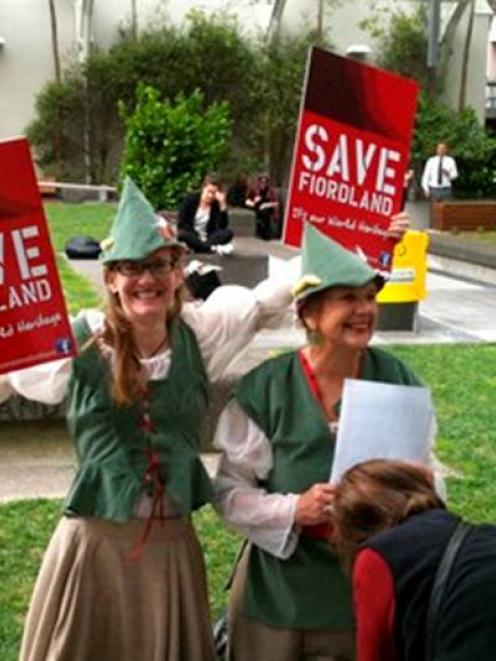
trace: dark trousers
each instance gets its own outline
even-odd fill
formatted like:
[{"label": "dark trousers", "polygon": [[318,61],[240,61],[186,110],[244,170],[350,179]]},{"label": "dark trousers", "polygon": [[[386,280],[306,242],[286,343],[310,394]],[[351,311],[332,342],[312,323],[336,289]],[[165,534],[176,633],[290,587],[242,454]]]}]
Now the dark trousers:
[{"label": "dark trousers", "polygon": [[206,241],[202,241],[200,237],[196,232],[188,230],[180,230],[178,234],[178,240],[184,243],[195,253],[212,253],[211,247],[215,245],[224,245],[232,241],[233,237],[233,231],[227,227],[213,232],[208,236]]},{"label": "dark trousers", "polygon": [[449,200],[453,199],[453,191],[451,187],[434,187],[430,186],[430,198],[432,202],[441,202],[445,200]]},{"label": "dark trousers", "polygon": [[264,240],[268,240],[280,238],[281,234],[281,229],[279,220],[274,217],[273,209],[265,209],[256,211],[256,223],[255,236]]}]

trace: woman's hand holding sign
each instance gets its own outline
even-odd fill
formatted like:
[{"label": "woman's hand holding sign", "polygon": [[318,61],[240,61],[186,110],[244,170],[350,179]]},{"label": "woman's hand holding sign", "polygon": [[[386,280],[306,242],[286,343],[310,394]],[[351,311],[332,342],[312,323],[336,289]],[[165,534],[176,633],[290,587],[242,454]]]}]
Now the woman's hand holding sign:
[{"label": "woman's hand holding sign", "polygon": [[411,222],[410,216],[406,211],[402,211],[398,213],[391,216],[390,223],[388,229],[388,235],[392,238],[398,241],[398,242],[402,240],[405,233],[410,228]]}]

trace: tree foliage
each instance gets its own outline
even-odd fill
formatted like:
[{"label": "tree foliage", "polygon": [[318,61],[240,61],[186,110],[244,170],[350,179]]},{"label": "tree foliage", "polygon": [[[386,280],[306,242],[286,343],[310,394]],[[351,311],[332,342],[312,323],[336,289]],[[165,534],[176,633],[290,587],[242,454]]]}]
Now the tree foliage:
[{"label": "tree foliage", "polygon": [[253,92],[259,108],[257,122],[253,122],[251,128],[251,140],[263,148],[265,164],[275,182],[281,183],[287,179],[298,118],[301,95],[308,49],[314,39],[311,33],[294,37],[277,35],[272,41],[263,44],[259,54],[258,68],[259,72]]},{"label": "tree foliage", "polygon": [[199,13],[192,13],[183,28],[162,25],[151,28],[135,39],[125,31],[121,31],[116,43],[107,50],[94,49],[83,67],[69,63],[65,69],[62,83],[47,83],[37,97],[37,118],[26,130],[35,147],[40,165],[57,177],[82,179],[85,173],[84,154],[83,116],[87,118],[90,141],[90,179],[94,181],[116,181],[123,146],[124,128],[116,104],[120,100],[129,111],[135,105],[137,86],[142,83],[155,87],[164,98],[173,99],[181,92],[188,95],[198,88],[204,95],[206,104],[224,100],[228,102],[235,122],[234,143],[245,149],[252,119],[258,112],[258,100],[252,93],[257,72],[258,50],[241,33],[234,21],[214,16],[208,18]]},{"label": "tree foliage", "polygon": [[496,193],[495,181],[496,169],[496,139],[488,135],[478,122],[474,110],[469,108],[458,113],[444,104],[429,99],[426,94],[422,92],[419,102],[412,148],[412,160],[419,175],[426,159],[434,153],[436,145],[440,142],[447,143],[458,164],[459,177],[456,181],[457,194],[463,197],[494,197]]},{"label": "tree foliage", "polygon": [[427,86],[429,72],[426,64],[427,44],[427,33],[426,29],[427,21],[427,0],[421,0],[413,12],[409,13],[402,9],[390,11],[381,10],[377,8],[371,16],[361,22],[362,28],[366,29],[377,42],[377,65],[400,74],[414,79],[423,87]]},{"label": "tree foliage", "polygon": [[155,88],[140,84],[137,93],[137,104],[134,112],[129,113],[121,102],[121,110],[126,128],[124,152],[121,168],[121,176],[130,175],[140,187],[155,208],[174,208],[184,192],[199,187],[202,179],[207,172],[216,169],[228,146],[231,130],[228,102],[206,104],[205,94],[196,89],[190,96],[180,92],[173,101],[165,100],[161,101],[159,93]]},{"label": "tree foliage", "polygon": [[[136,102],[136,91],[140,83],[154,87],[163,99],[173,100],[181,92],[188,96],[200,89],[207,106],[215,102],[228,101],[232,122],[232,138],[229,152],[223,160],[223,172],[231,181],[239,172],[268,167],[275,181],[280,184],[287,175],[299,106],[307,48],[313,36],[279,37],[269,44],[264,40],[249,40],[230,16],[208,16],[194,11],[180,29],[164,24],[151,27],[135,38],[127,31],[121,31],[113,45],[106,50],[93,49],[83,68],[70,63],[65,67],[62,83],[48,83],[38,94],[36,119],[28,128],[28,134],[35,147],[39,162],[46,172],[62,179],[82,180],[86,177],[95,182],[117,181],[124,140],[123,116],[117,112],[117,101],[131,114]],[[84,157],[88,149],[89,173]]]}]

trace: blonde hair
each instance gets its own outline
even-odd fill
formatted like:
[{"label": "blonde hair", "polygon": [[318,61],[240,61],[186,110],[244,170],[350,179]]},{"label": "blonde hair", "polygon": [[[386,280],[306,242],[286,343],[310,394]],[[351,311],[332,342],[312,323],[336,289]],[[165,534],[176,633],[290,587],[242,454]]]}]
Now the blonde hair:
[{"label": "blonde hair", "polygon": [[435,508],[445,508],[444,504],[435,491],[433,482],[428,470],[405,462],[389,460],[371,460],[362,463],[347,471],[337,486],[332,506],[334,527],[332,542],[341,558],[346,569],[350,569],[360,546],[376,533],[399,524],[413,514]]},{"label": "blonde hair", "polygon": [[[129,406],[141,396],[146,388],[146,381],[141,368],[139,353],[134,340],[132,327],[122,308],[118,295],[112,293],[107,287],[107,296],[104,308],[105,318],[103,330],[97,338],[114,349],[114,360],[111,372],[111,395],[115,403],[120,406]],[[176,291],[173,305],[167,315],[167,325],[170,330],[171,322],[181,314],[183,296],[183,287],[179,287]],[[107,282],[109,274],[113,268],[113,264],[104,265],[104,281]],[[178,258],[183,254],[181,248],[172,248],[174,256]]]}]

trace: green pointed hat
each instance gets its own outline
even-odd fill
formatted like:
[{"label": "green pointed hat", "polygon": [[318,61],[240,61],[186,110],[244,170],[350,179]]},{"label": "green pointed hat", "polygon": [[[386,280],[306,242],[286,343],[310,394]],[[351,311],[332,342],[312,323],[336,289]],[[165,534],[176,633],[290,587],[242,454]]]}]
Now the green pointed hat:
[{"label": "green pointed hat", "polygon": [[110,236],[101,242],[102,252],[102,261],[106,263],[119,260],[141,260],[160,248],[176,246],[181,246],[168,222],[156,214],[150,203],[130,177],[126,177],[117,212],[113,224]]},{"label": "green pointed hat", "polygon": [[302,258],[302,275],[293,288],[293,294],[296,301],[300,301],[310,295],[324,290],[334,286],[343,286],[360,287],[374,280],[380,290],[385,282],[367,263],[334,241],[310,224],[306,223],[304,232]]}]

